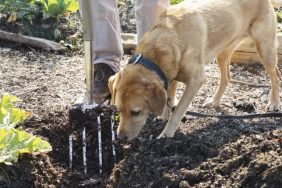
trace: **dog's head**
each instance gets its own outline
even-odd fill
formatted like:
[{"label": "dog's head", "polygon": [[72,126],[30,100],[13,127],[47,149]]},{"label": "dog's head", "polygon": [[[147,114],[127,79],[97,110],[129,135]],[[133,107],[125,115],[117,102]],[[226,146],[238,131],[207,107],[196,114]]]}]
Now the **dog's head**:
[{"label": "dog's head", "polygon": [[124,70],[116,74],[110,78],[108,83],[110,91],[112,95],[111,102],[114,105],[119,109],[120,113],[120,122],[118,127],[117,134],[118,138],[124,140],[130,140],[138,136],[145,123],[149,113],[152,112],[157,115],[161,115],[163,111],[165,104],[167,96],[165,90],[161,84],[154,80],[152,75],[148,75],[147,76],[148,72],[142,72],[141,65],[128,65]]}]

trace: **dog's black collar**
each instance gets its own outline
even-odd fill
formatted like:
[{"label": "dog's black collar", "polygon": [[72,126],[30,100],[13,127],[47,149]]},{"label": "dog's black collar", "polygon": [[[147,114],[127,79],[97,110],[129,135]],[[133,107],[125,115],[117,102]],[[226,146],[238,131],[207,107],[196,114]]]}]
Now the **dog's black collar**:
[{"label": "dog's black collar", "polygon": [[168,87],[168,80],[165,74],[161,69],[159,66],[149,59],[144,57],[140,54],[132,56],[129,60],[128,63],[129,64],[140,64],[147,68],[148,69],[152,71],[155,71],[160,78],[164,81],[164,86],[166,90]]}]

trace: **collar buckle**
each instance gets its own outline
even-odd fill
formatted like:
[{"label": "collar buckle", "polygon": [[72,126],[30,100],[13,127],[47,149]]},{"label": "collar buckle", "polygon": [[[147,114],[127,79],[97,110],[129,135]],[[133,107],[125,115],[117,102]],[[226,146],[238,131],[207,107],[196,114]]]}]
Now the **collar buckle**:
[{"label": "collar buckle", "polygon": [[135,64],[139,61],[142,56],[143,55],[139,54],[134,61],[133,64]]}]

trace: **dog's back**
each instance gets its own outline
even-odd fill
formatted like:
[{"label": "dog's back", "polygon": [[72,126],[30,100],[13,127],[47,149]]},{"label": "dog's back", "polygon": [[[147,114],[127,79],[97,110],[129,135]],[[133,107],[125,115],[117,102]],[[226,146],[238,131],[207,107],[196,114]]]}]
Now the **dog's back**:
[{"label": "dog's back", "polygon": [[[239,42],[244,38],[250,35],[250,28],[253,22],[262,19],[268,19],[270,23],[275,23],[272,27],[264,28],[267,29],[272,30],[276,29],[275,13],[269,0],[192,0],[188,0],[170,7],[160,17],[154,29],[150,31],[153,38],[157,41],[155,36],[157,35],[162,40],[169,38],[166,36],[162,37],[162,35],[167,35],[167,32],[163,32],[164,29],[174,32],[175,38],[169,41],[175,41],[186,40],[186,42],[181,42],[176,45],[188,45],[179,47],[183,49],[192,48],[202,49],[201,53],[203,53],[206,58],[206,63],[210,62],[213,58],[225,48],[232,44],[232,43]],[[150,45],[154,45],[154,41],[148,38]]]}]

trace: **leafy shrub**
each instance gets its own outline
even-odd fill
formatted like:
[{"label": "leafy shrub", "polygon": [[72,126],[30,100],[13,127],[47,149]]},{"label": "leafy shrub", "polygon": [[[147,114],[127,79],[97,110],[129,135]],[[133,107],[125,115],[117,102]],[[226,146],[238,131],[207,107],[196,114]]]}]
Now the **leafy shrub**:
[{"label": "leafy shrub", "polygon": [[31,114],[27,112],[18,108],[16,108],[14,107],[14,103],[18,101],[18,99],[17,97],[6,94],[4,94],[0,102],[0,127],[10,127],[12,128],[21,123]]},{"label": "leafy shrub", "polygon": [[0,102],[0,163],[4,163],[10,166],[12,163],[17,161],[19,155],[23,153],[37,154],[51,151],[52,149],[51,145],[46,141],[43,140],[39,137],[33,136],[33,135],[22,130],[16,129],[16,127],[26,119],[29,115],[31,114],[23,110],[14,107],[14,102],[18,101],[17,97],[6,94],[4,94]]},{"label": "leafy shrub", "polygon": [[12,128],[14,129],[7,129],[6,127],[2,127],[1,129],[0,127],[0,163],[4,163],[10,166],[13,162],[17,162],[18,156],[21,154],[25,153],[29,153],[34,155],[36,154],[48,152],[52,150],[51,146],[48,142],[43,140],[39,137],[34,136],[31,134],[24,131],[19,130]]},{"label": "leafy shrub", "polygon": [[0,0],[0,12],[14,17],[13,18],[11,21],[14,21],[18,19],[24,19],[31,20],[39,16],[42,14],[43,8],[40,4],[33,4],[29,3],[32,1],[28,0]]},{"label": "leafy shrub", "polygon": [[38,3],[43,5],[44,7],[44,17],[52,17],[57,18],[62,16],[67,12],[74,12],[78,11],[78,5],[77,0],[31,0],[31,4],[33,4]]},{"label": "leafy shrub", "polygon": [[54,18],[58,18],[62,17],[68,12],[74,12],[78,11],[78,5],[77,0],[0,0],[0,12],[3,13],[10,15],[10,21],[15,21],[18,19],[23,19],[32,20],[38,17],[42,17],[47,18],[51,17]]}]

